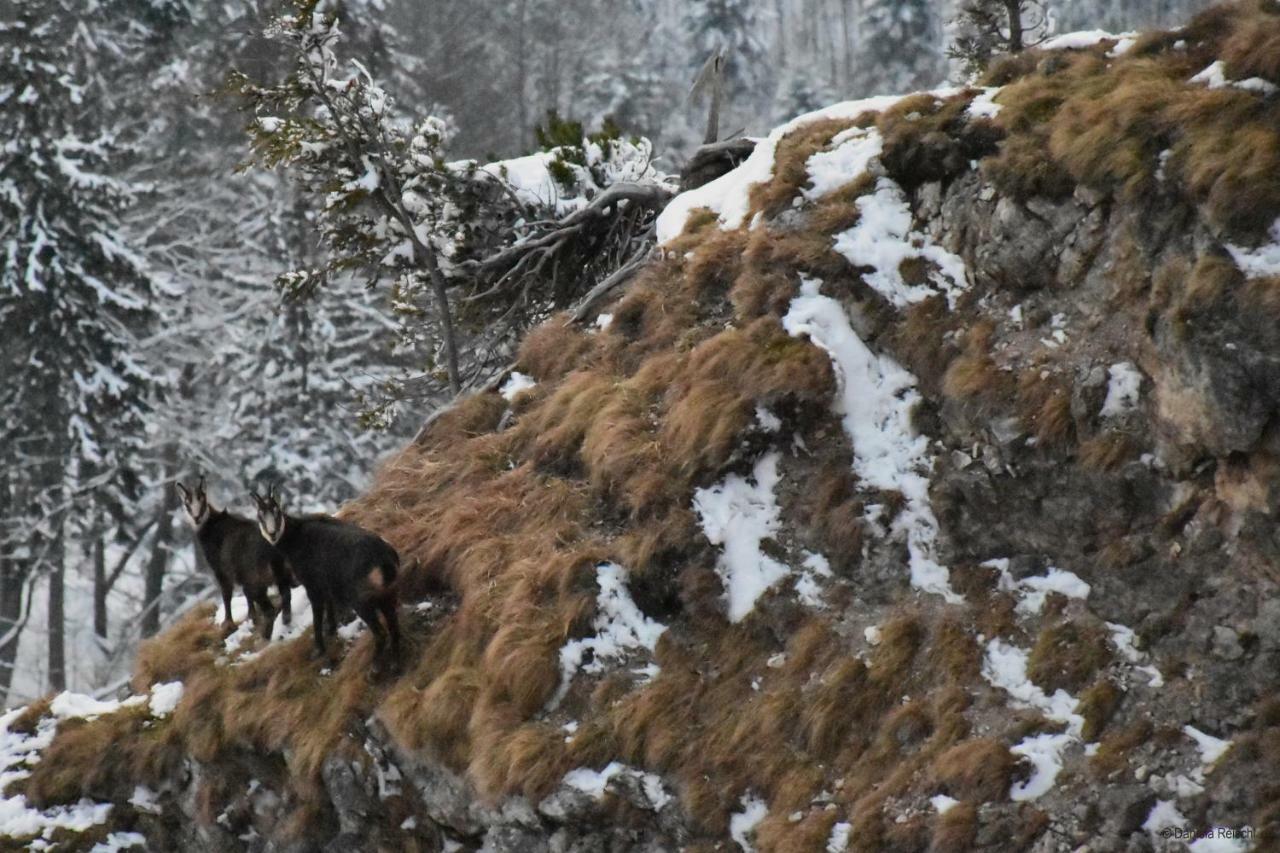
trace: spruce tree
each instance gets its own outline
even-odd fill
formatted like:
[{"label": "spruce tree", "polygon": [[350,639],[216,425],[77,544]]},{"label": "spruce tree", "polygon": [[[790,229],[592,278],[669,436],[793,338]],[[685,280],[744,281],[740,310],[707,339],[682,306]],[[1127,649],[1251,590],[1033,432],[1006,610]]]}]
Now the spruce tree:
[{"label": "spruce tree", "polygon": [[[127,154],[103,110],[102,68],[109,59],[109,33],[86,4],[73,0],[19,0],[0,23],[0,309],[0,467],[7,482],[0,490],[0,600],[0,636],[12,625],[28,578],[41,571],[50,573],[50,621],[60,620],[62,564],[69,526],[129,503],[139,492],[138,458],[145,443],[144,418],[153,378],[136,356],[138,339],[152,327],[155,318],[151,282],[144,262],[120,230],[122,212],[134,201],[134,187],[116,177],[117,166]],[[50,684],[61,687],[64,673],[58,624],[51,624]],[[8,687],[12,650],[0,647],[0,687]]]}]

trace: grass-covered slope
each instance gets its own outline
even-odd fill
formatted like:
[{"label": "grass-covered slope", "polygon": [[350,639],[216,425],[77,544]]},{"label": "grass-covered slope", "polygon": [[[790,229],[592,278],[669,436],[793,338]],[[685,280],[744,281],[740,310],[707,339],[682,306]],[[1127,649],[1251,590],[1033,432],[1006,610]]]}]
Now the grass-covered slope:
[{"label": "grass-covered slope", "polygon": [[[588,328],[554,317],[523,341],[516,368],[534,384],[466,398],[381,469],[370,492],[343,510],[400,548],[409,662],[400,678],[373,680],[369,637],[357,636],[337,664],[311,660],[309,638],[226,643],[205,606],[142,649],[133,691],[182,682],[171,714],[141,700],[95,716],[43,702],[4,717],[1,824],[19,847],[36,835],[84,848],[112,833],[141,832],[156,848],[360,839],[358,846],[434,850],[449,842],[522,850],[567,825],[667,847],[814,850],[1126,849],[1127,843],[1177,846],[1162,829],[1253,826],[1258,849],[1280,844],[1280,618],[1273,521],[1280,497],[1274,412],[1280,402],[1280,234],[1280,6],[1250,1],[1208,12],[1181,30],[1015,57],[993,68],[981,87],[841,105],[779,128],[739,170],[674,202],[663,218],[664,253]],[[113,807],[77,822],[65,816],[83,798]]]}]

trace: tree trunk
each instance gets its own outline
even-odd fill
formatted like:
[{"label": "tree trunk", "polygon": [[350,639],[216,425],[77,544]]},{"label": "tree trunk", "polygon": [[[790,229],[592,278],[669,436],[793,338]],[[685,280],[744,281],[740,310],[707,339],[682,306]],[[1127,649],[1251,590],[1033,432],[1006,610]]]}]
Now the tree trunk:
[{"label": "tree trunk", "polygon": [[528,63],[527,58],[527,0],[520,0],[517,7],[517,23],[515,78],[512,88],[516,97],[519,134],[519,147],[522,148],[529,143],[530,131],[527,100],[525,96]]},{"label": "tree trunk", "polygon": [[107,600],[109,590],[105,558],[105,536],[98,536],[95,540],[93,547],[94,594],[94,632],[100,643],[105,643],[108,635],[108,627]]},{"label": "tree trunk", "polygon": [[26,578],[20,563],[10,560],[0,560],[0,707],[3,707],[11,685],[19,642],[20,632],[16,630],[21,620],[23,601],[23,594]]},{"label": "tree trunk", "polygon": [[142,636],[149,637],[157,633],[160,626],[160,599],[169,558],[168,548],[172,537],[172,518],[177,505],[176,491],[166,484],[177,475],[172,448],[167,455],[165,470],[166,474],[162,501],[155,520],[156,531],[149,560],[146,568],[142,623]]},{"label": "tree trunk", "polygon": [[63,531],[60,524],[55,531],[50,554],[51,562],[47,603],[48,661],[48,687],[50,691],[60,692],[66,689],[65,618],[65,580]]},{"label": "tree trunk", "polygon": [[1009,23],[1009,32],[1008,53],[1020,53],[1024,48],[1023,26],[1022,19],[1022,0],[1005,0],[1005,6],[1007,11]]}]

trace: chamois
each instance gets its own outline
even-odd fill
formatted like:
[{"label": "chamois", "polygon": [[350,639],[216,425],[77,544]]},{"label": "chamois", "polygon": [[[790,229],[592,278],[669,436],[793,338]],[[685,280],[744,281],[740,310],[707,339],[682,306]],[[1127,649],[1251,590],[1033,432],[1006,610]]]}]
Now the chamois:
[{"label": "chamois", "polygon": [[316,649],[320,657],[327,655],[324,638],[327,620],[329,633],[336,631],[335,606],[353,609],[374,634],[377,656],[384,657],[390,651],[393,667],[400,663],[400,634],[397,615],[397,598],[394,586],[399,567],[399,555],[393,547],[377,535],[354,524],[323,514],[292,516],[284,513],[273,487],[265,497],[251,492],[256,505],[261,536],[282,554],[306,591],[312,608]]},{"label": "chamois", "polygon": [[189,488],[179,481],[176,486],[194,530],[198,545],[220,586],[224,607],[224,625],[235,626],[230,607],[235,585],[239,583],[249,604],[251,616],[255,613],[263,637],[269,640],[277,611],[267,592],[273,580],[279,589],[284,624],[291,624],[291,577],[282,555],[258,534],[254,522],[222,510],[216,510],[208,503],[203,474],[195,486]]}]

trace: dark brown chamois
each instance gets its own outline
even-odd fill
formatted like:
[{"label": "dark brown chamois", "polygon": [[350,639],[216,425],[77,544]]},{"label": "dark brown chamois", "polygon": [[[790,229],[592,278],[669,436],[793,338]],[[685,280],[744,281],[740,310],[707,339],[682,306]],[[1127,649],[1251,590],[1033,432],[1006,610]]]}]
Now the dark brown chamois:
[{"label": "dark brown chamois", "polygon": [[224,606],[224,624],[234,625],[231,610],[231,601],[235,586],[239,584],[249,604],[250,613],[264,638],[269,640],[277,611],[267,592],[274,581],[280,593],[284,624],[291,623],[291,577],[282,555],[269,543],[263,540],[254,522],[222,510],[216,510],[208,502],[202,475],[196,485],[189,488],[179,481],[176,486],[195,531],[198,546],[219,584]]},{"label": "dark brown chamois", "polygon": [[321,656],[326,655],[324,635],[336,631],[335,609],[353,609],[374,635],[377,655],[384,659],[389,652],[392,666],[399,667],[401,644],[397,613],[397,598],[394,585],[399,570],[399,555],[393,547],[377,535],[354,524],[323,514],[292,516],[284,512],[273,489],[265,497],[251,492],[258,508],[258,522],[262,537],[281,553],[305,589],[312,608],[316,649]]}]

